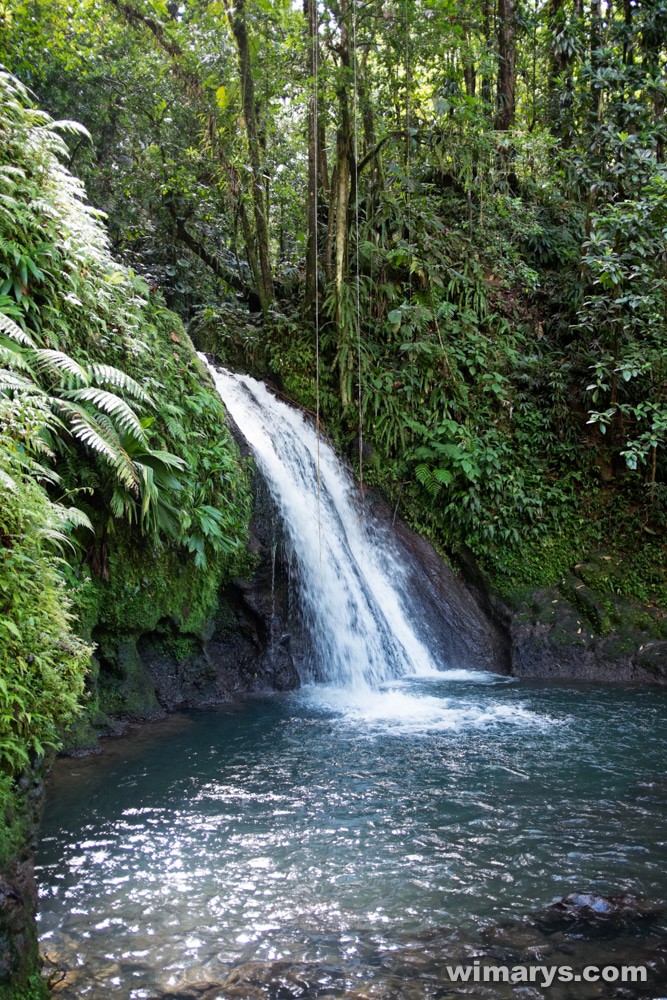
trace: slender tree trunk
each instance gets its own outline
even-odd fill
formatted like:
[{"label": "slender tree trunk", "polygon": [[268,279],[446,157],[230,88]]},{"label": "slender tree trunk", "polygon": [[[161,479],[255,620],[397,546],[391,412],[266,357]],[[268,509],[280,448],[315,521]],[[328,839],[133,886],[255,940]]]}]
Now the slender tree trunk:
[{"label": "slender tree trunk", "polygon": [[341,294],[346,268],[353,153],[352,128],[348,90],[351,64],[351,51],[348,18],[349,11],[348,0],[341,0],[339,10],[340,41],[337,50],[340,58],[339,79],[337,87],[338,109],[338,124],[336,140],[336,164],[333,172],[329,208],[329,224],[327,254],[328,277],[334,281],[336,299],[336,321],[340,330],[341,322]]},{"label": "slender tree trunk", "polygon": [[233,34],[237,44],[245,125],[248,145],[249,160],[252,173],[252,200],[261,282],[258,290],[263,313],[266,313],[274,298],[273,280],[270,259],[270,246],[268,225],[265,209],[265,191],[263,181],[263,170],[254,92],[254,78],[252,72],[245,11],[245,0],[236,0],[236,8],[227,7],[227,14]]},{"label": "slender tree trunk", "polygon": [[[361,57],[358,80],[359,100],[364,136],[362,162],[367,162],[370,170],[370,176],[368,184],[367,213],[368,219],[374,214],[384,183],[384,176],[381,152],[377,142],[374,111],[371,101],[367,84],[368,76],[368,60],[369,50],[365,49]],[[361,161],[357,169],[360,174],[362,167]]]},{"label": "slender tree trunk", "polygon": [[514,123],[515,117],[516,57],[516,21],[515,0],[498,0],[498,66],[496,129],[502,131],[510,129]]},{"label": "slender tree trunk", "polygon": [[[550,113],[554,132],[559,135],[565,147],[571,146],[573,132],[572,111],[574,100],[574,85],[572,73],[573,56],[570,51],[563,48],[562,41],[559,37],[567,27],[567,19],[566,6],[563,0],[550,0],[548,8],[549,27],[551,34],[549,77],[548,85]],[[575,4],[575,18],[577,17]]]},{"label": "slender tree trunk", "polygon": [[308,170],[306,275],[304,305],[304,312],[309,313],[315,304],[317,293],[318,226],[318,199],[317,195],[319,186],[318,169],[319,152],[318,148],[319,130],[316,85],[316,77],[317,55],[315,49],[317,43],[317,0],[304,0],[303,9],[307,27],[307,59],[308,75],[313,84],[309,101],[308,122]]},{"label": "slender tree trunk", "polygon": [[476,70],[472,52],[470,34],[466,30],[465,41],[465,46],[463,52],[463,72],[466,94],[470,97],[475,97],[476,91]]},{"label": "slender tree trunk", "polygon": [[[598,52],[602,43],[601,34],[601,0],[591,0],[590,11],[590,44],[591,66],[594,71],[599,68],[600,62]],[[601,97],[601,91],[593,82],[591,93],[591,105],[594,119],[599,121]]]},{"label": "slender tree trunk", "polygon": [[623,57],[624,66],[631,65],[634,59],[633,32],[633,10],[631,0],[623,0],[624,24]]},{"label": "slender tree trunk", "polygon": [[348,217],[351,189],[351,177],[349,151],[349,136],[341,129],[339,137],[338,153],[339,157],[337,175],[335,241],[335,284],[338,303],[337,316],[337,321],[340,325],[340,295],[345,276],[347,255],[348,229]]},{"label": "slender tree trunk", "polygon": [[492,97],[492,88],[491,77],[488,70],[488,64],[490,60],[493,46],[491,19],[491,0],[483,0],[482,19],[482,31],[485,43],[485,53],[486,57],[484,70],[482,78],[482,99],[487,107],[491,107]]},{"label": "slender tree trunk", "polygon": [[550,0],[547,9],[548,25],[550,37],[549,54],[548,99],[551,120],[555,133],[560,134],[561,130],[561,90],[562,82],[560,78],[566,67],[566,60],[560,47],[558,37],[562,29],[565,14],[563,0]]}]

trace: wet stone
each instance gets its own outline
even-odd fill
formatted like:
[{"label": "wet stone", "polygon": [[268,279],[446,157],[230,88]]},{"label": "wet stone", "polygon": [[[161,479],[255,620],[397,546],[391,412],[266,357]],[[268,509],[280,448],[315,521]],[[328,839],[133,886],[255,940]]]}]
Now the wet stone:
[{"label": "wet stone", "polygon": [[54,993],[59,993],[70,988],[75,985],[80,976],[80,972],[76,970],[66,970],[58,969],[49,977],[48,982],[49,989]]},{"label": "wet stone", "polygon": [[573,893],[531,916],[532,923],[546,935],[560,930],[570,935],[587,938],[616,936],[622,933],[642,933],[664,913],[664,907],[642,898],[628,894],[610,897],[583,893]]},{"label": "wet stone", "polygon": [[[209,981],[197,982],[188,985],[168,990],[152,996],[149,1000],[226,1000],[227,996],[231,996],[233,994],[224,993],[222,984]],[[247,993],[247,1000],[254,1000],[251,994]]]}]

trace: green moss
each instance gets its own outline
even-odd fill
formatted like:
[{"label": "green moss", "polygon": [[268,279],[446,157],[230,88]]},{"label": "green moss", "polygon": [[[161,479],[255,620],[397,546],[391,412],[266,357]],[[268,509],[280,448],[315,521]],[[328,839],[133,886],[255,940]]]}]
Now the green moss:
[{"label": "green moss", "polygon": [[170,619],[183,632],[200,635],[216,607],[218,587],[231,570],[225,559],[214,559],[203,569],[197,569],[192,558],[171,549],[149,552],[143,546],[135,547],[129,539],[118,537],[114,542],[109,558],[108,579],[95,581],[94,585],[99,594],[96,627],[122,634],[155,631],[162,619]]},{"label": "green moss", "polygon": [[39,975],[33,974],[28,977],[22,982],[12,986],[4,987],[0,985],[0,1000],[48,1000],[50,995],[47,984]]},{"label": "green moss", "polygon": [[155,692],[155,687],[145,669],[137,649],[137,637],[132,635],[122,638],[100,634],[98,642],[99,654],[103,661],[105,668],[100,674],[97,691],[99,709],[108,714],[125,714],[138,717],[159,715],[160,709]]},{"label": "green moss", "polygon": [[172,658],[180,665],[186,663],[194,656],[201,652],[201,644],[191,636],[176,635],[166,637],[156,642],[156,646],[159,651]]},{"label": "green moss", "polygon": [[0,775],[0,872],[6,869],[9,863],[24,848],[26,833],[26,824],[22,799],[18,794],[13,780],[6,775]]}]

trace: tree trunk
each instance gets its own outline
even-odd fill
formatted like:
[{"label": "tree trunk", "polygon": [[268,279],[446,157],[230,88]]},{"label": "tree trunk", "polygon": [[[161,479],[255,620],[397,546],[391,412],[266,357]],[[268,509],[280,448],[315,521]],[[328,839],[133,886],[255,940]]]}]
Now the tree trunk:
[{"label": "tree trunk", "polygon": [[304,311],[307,315],[314,306],[317,294],[318,230],[318,199],[319,179],[318,175],[319,145],[319,126],[317,100],[317,54],[315,48],[317,44],[317,0],[304,0],[303,9],[307,27],[308,51],[307,61],[308,75],[313,84],[309,102],[308,121],[308,169],[306,274],[304,304]]},{"label": "tree trunk", "polygon": [[624,12],[624,23],[623,60],[625,66],[632,65],[634,56],[633,49],[633,10],[631,0],[624,0],[623,8]]},{"label": "tree trunk", "polygon": [[[601,0],[591,0],[590,13],[590,40],[591,66],[594,71],[599,68],[600,62],[598,52],[602,43],[601,34]],[[601,91],[593,83],[591,93],[591,97],[592,115],[595,120],[599,120]]]},{"label": "tree trunk", "polygon": [[[486,52],[489,59],[492,48],[491,7],[491,0],[483,0],[482,21],[482,31],[485,43]],[[485,65],[481,87],[483,103],[490,108],[492,101],[492,87],[491,78],[486,67],[488,60],[485,60]]]},{"label": "tree trunk", "polygon": [[554,133],[561,138],[565,147],[571,146],[572,137],[572,109],[574,101],[574,86],[571,69],[573,58],[569,51],[564,50],[559,37],[567,26],[567,13],[563,0],[550,0],[548,7],[548,17],[551,36],[548,89],[551,122]]},{"label": "tree trunk", "polygon": [[245,0],[236,0],[235,8],[227,7],[227,15],[237,45],[242,93],[242,99],[250,165],[252,173],[252,201],[255,227],[257,254],[260,268],[261,280],[258,290],[263,313],[266,313],[274,298],[273,280],[270,261],[269,236],[268,225],[265,210],[265,192],[263,181],[262,161],[254,93],[254,80],[252,71],[245,13]]},{"label": "tree trunk", "polygon": [[465,42],[465,46],[463,54],[463,70],[464,82],[467,96],[474,98],[476,93],[476,70],[472,53],[471,43],[469,34],[466,31]]},{"label": "tree trunk", "polygon": [[498,0],[498,72],[496,129],[502,131],[510,129],[514,123],[515,117],[516,57],[516,23],[515,0]]},{"label": "tree trunk", "polygon": [[340,295],[345,276],[347,253],[348,225],[348,217],[351,187],[351,176],[349,154],[349,137],[345,135],[345,131],[341,128],[339,136],[336,202],[335,227],[335,282],[337,301],[337,321],[340,326]]},{"label": "tree trunk", "polygon": [[380,147],[377,142],[374,112],[367,83],[368,79],[368,62],[369,50],[365,49],[362,54],[359,70],[358,80],[359,102],[363,127],[363,155],[358,157],[357,174],[361,173],[364,165],[368,164],[370,169],[370,176],[367,188],[368,192],[366,206],[367,218],[372,218],[380,199],[384,184],[384,175]]}]

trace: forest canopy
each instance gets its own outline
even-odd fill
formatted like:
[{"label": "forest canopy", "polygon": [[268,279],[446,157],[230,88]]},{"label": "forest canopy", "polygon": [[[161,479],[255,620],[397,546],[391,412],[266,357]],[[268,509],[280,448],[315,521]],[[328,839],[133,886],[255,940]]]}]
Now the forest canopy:
[{"label": "forest canopy", "polygon": [[199,345],[271,379],[293,398],[319,412],[330,433],[354,453],[362,480],[379,485],[413,522],[449,550],[465,545],[501,574],[516,575],[515,551],[559,533],[575,539],[555,562],[618,531],[653,538],[664,529],[667,423],[665,107],[667,103],[667,3],[652,2],[437,0],[305,1],[303,7],[278,0],[166,3],[155,0],[88,0],[78,3],[4,0],[0,58],[57,117],[74,118],[89,130],[70,143],[69,167],[84,178],[92,203],[106,213],[114,250],[182,315]]}]

